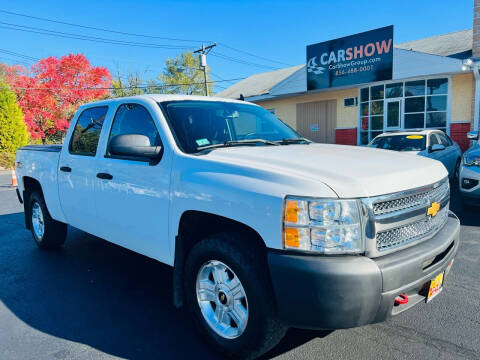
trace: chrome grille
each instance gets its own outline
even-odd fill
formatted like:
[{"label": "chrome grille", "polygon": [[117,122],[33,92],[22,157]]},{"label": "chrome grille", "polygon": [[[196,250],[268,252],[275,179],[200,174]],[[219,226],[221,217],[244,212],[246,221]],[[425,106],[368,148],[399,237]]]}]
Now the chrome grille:
[{"label": "chrome grille", "polygon": [[442,227],[446,222],[448,215],[448,207],[443,207],[435,217],[427,217],[423,220],[418,221],[399,227],[377,233],[377,237],[376,241],[378,250],[383,251],[413,242],[424,237],[429,234],[434,232]]},{"label": "chrome grille", "polygon": [[390,200],[378,202],[373,204],[373,210],[375,215],[382,215],[387,214],[398,211],[416,207],[428,204],[429,202],[442,200],[449,191],[449,185],[448,180],[444,180],[438,187],[429,190]]},{"label": "chrome grille", "polygon": [[[381,256],[425,240],[436,234],[443,226],[447,222],[449,209],[450,191],[448,177],[432,185],[406,191],[361,200],[368,210],[365,220],[366,255],[372,257]],[[428,209],[434,202],[440,203],[440,208],[435,216],[428,215]]]}]

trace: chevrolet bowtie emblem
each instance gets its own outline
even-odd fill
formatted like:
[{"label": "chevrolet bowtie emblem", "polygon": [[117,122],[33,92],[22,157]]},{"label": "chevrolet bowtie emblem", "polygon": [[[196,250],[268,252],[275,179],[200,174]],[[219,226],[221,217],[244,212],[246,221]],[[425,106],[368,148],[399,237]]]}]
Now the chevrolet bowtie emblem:
[{"label": "chevrolet bowtie emblem", "polygon": [[433,202],[429,208],[427,210],[427,215],[430,216],[435,217],[440,209],[440,203],[436,202]]}]

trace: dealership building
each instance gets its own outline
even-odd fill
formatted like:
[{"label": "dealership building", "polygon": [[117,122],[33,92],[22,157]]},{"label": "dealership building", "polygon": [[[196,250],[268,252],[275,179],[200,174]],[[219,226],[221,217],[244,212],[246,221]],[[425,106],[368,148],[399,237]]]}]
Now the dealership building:
[{"label": "dealership building", "polygon": [[[398,44],[389,44],[388,31],[392,31],[391,41],[393,41],[393,26],[326,42],[307,47],[307,58],[305,64],[253,75],[220,92],[218,96],[230,98],[241,98],[256,103],[273,112],[281,119],[297,130],[302,136],[318,142],[354,145],[364,145],[381,132],[436,128],[443,130],[465,150],[470,145],[465,134],[472,129],[478,130],[480,103],[480,76],[476,58],[480,58],[480,9],[475,9],[479,16],[474,22],[474,30],[466,30]],[[370,58],[386,63],[384,70],[373,67],[368,76]],[[378,51],[383,43],[385,60],[373,52],[376,43]],[[348,62],[349,58],[354,61],[357,55],[369,61]],[[349,42],[356,42],[358,46],[348,47]],[[388,32],[378,35],[377,30]]]}]

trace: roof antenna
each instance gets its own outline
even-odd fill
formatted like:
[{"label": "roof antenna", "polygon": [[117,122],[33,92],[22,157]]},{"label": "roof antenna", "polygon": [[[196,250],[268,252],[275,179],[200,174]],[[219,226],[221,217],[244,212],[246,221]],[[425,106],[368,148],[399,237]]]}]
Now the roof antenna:
[{"label": "roof antenna", "polygon": [[239,98],[241,101],[245,101],[245,99],[243,94],[240,94]]}]

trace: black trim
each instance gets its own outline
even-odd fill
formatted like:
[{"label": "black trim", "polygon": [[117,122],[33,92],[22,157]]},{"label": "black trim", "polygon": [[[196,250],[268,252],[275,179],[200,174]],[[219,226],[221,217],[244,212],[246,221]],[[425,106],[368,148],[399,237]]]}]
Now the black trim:
[{"label": "black trim", "polygon": [[175,236],[175,253],[174,258],[173,281],[173,304],[177,309],[182,307],[184,303],[184,294],[183,287],[184,271],[185,259],[183,238],[179,236]]},{"label": "black trim", "polygon": [[18,199],[18,201],[21,203],[19,204],[23,204],[23,200],[22,199],[18,188],[16,188],[16,192]]}]

